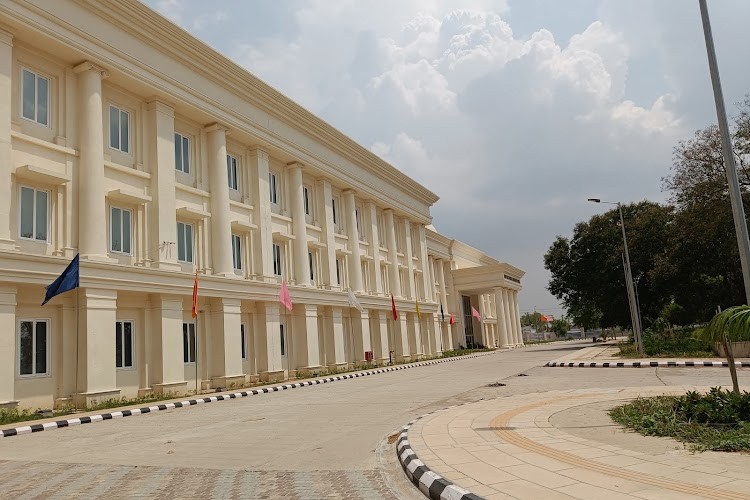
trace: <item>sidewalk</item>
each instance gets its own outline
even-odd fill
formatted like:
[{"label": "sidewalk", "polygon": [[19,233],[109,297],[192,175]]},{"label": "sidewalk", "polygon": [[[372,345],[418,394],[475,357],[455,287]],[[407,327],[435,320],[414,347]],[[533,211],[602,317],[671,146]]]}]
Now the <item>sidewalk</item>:
[{"label": "sidewalk", "polygon": [[[583,348],[572,353],[549,362],[545,366],[552,367],[574,367],[597,368],[633,367],[680,367],[729,366],[723,357],[710,358],[625,358],[617,356],[619,349],[616,343],[608,342]],[[735,358],[735,366],[740,367],[750,367],[750,358]]]},{"label": "sidewalk", "polygon": [[750,499],[750,455],[710,452],[693,454],[671,439],[646,437],[624,431],[610,420],[605,411],[634,397],[708,389],[697,387],[660,386],[619,389],[592,389],[548,392],[506,397],[453,407],[424,416],[408,428],[405,439],[399,442],[399,454],[421,463],[434,474],[420,472],[427,482],[435,482],[435,473],[474,494],[488,499],[511,498],[565,498],[623,500],[627,498],[658,499],[714,498],[719,499]]}]

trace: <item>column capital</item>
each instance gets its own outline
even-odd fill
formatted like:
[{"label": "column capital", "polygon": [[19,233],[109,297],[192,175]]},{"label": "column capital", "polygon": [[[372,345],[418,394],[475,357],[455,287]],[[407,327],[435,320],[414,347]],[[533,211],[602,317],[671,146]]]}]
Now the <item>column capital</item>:
[{"label": "column capital", "polygon": [[269,156],[268,152],[260,148],[255,147],[248,149],[248,154],[251,156],[255,156],[260,160],[264,161],[268,161],[269,160]]},{"label": "column capital", "polygon": [[0,43],[7,44],[5,45],[13,46],[13,42],[14,36],[11,32],[6,29],[5,26],[0,25]]},{"label": "column capital", "polygon": [[393,209],[391,208],[384,208],[383,211],[384,214],[388,214],[396,216],[395,215],[395,213]]},{"label": "column capital", "polygon": [[174,118],[174,105],[168,102],[155,97],[147,101],[147,111],[156,111],[167,115]]},{"label": "column capital", "polygon": [[230,131],[229,127],[225,125],[218,122],[214,122],[205,126],[204,129],[207,133],[209,133],[217,131],[222,131],[227,135],[229,135]]},{"label": "column capital", "polygon": [[300,170],[303,169],[304,165],[301,163],[297,161],[295,161],[287,163],[286,167],[291,170],[292,169],[299,168]]},{"label": "column capital", "polygon": [[102,79],[107,78],[109,75],[108,71],[101,67],[90,61],[85,61],[73,67],[74,73],[79,74],[86,72],[90,72],[99,73]]},{"label": "column capital", "polygon": [[355,196],[357,192],[353,189],[349,188],[342,190],[342,194],[346,196]]}]

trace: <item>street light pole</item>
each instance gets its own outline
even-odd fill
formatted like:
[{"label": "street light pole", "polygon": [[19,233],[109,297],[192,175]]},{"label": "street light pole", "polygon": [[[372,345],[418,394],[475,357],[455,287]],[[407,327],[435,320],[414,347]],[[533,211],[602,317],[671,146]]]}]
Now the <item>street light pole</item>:
[{"label": "street light pole", "polygon": [[750,305],[750,242],[737,174],[734,156],[728,126],[722,91],[706,0],[699,0],[701,15],[711,77],[722,147],[722,151],[728,184],[741,265],[746,295],[746,302]]},{"label": "street light pole", "polygon": [[632,272],[626,235],[623,214],[620,202],[607,202],[597,198],[589,198],[588,201],[598,203],[602,203],[614,205],[618,207],[624,246],[624,252],[626,268],[626,285],[630,307],[632,328],[638,350],[642,356],[644,353],[644,348],[642,334],[641,322],[639,306],[635,297],[634,287],[632,277]]}]

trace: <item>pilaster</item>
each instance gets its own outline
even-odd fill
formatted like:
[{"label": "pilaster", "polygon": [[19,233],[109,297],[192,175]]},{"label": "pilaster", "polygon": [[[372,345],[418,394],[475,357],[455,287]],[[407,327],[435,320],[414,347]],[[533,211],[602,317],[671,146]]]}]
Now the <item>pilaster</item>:
[{"label": "pilaster", "polygon": [[286,379],[287,375],[282,365],[280,338],[280,317],[279,302],[272,302],[258,303],[256,307],[261,311],[259,320],[260,326],[263,330],[260,334],[258,341],[258,354],[259,372],[260,380],[264,382],[274,382]]},{"label": "pilaster", "polygon": [[[11,130],[12,113],[13,51],[13,38],[10,33],[0,30],[0,250],[17,250],[15,243],[10,231],[12,190],[11,174],[13,170]],[[0,402],[4,401],[4,396],[0,392]],[[15,331],[15,328],[7,331]],[[13,377],[7,380],[13,381]]]},{"label": "pilaster", "polygon": [[152,295],[150,299],[151,309],[151,331],[153,335],[151,339],[151,346],[154,364],[151,374],[153,378],[152,386],[155,393],[185,392],[187,388],[185,377],[183,349],[183,302],[182,297],[176,296]]},{"label": "pilaster", "polygon": [[373,309],[369,311],[371,334],[372,332],[373,345],[372,347],[374,360],[381,364],[385,364],[390,360],[389,353],[390,349],[388,335],[387,312]]},{"label": "pilaster", "polygon": [[327,351],[326,356],[326,361],[329,368],[340,367],[346,365],[346,361],[344,341],[344,332],[343,313],[341,308],[336,307],[332,307],[330,319],[326,329],[326,339],[325,343]]},{"label": "pilaster", "polygon": [[402,295],[398,263],[399,264],[397,252],[396,233],[394,214],[393,209],[384,209],[384,222],[387,240],[388,258],[390,262],[389,270],[390,292],[395,297],[401,297]]},{"label": "pilaster", "polygon": [[339,286],[336,278],[336,264],[335,241],[333,217],[332,196],[332,190],[330,182],[325,179],[321,179],[317,184],[319,196],[318,206],[323,214],[321,222],[321,228],[325,245],[324,253],[321,260],[324,264],[324,284],[332,288],[336,288]]},{"label": "pilaster", "polygon": [[211,347],[207,351],[209,355],[208,372],[208,377],[211,381],[212,387],[220,387],[225,388],[233,383],[238,384],[244,381],[241,353],[241,301],[237,299],[213,298],[211,302],[210,333],[206,336],[208,340],[206,347]]},{"label": "pilaster", "polygon": [[300,304],[294,307],[292,315],[292,333],[295,354],[293,364],[298,373],[303,372],[309,372],[320,368],[319,337],[318,327],[317,306],[308,304]]},{"label": "pilaster", "polygon": [[350,314],[352,323],[355,352],[355,362],[365,362],[365,352],[372,350],[370,334],[370,327],[368,311],[366,309],[362,312],[352,309]]},{"label": "pilaster", "polygon": [[249,152],[250,169],[251,177],[255,180],[252,184],[252,197],[255,203],[254,217],[257,226],[256,237],[252,239],[254,243],[253,254],[255,261],[255,268],[259,274],[259,279],[269,283],[276,283],[276,278],[273,273],[272,246],[272,228],[269,177],[269,154],[260,149],[254,149]]},{"label": "pilaster", "polygon": [[374,287],[375,294],[381,296],[383,293],[383,287],[382,278],[380,270],[380,247],[381,243],[378,231],[378,224],[377,207],[373,201],[368,200],[365,204],[364,210],[368,216],[370,227],[370,232],[372,236],[370,243],[371,251],[371,255],[373,259],[372,274],[372,283]]},{"label": "pilaster", "polygon": [[346,226],[347,234],[351,256],[349,260],[349,279],[350,287],[354,292],[359,293],[363,292],[362,278],[361,253],[359,241],[359,234],[357,226],[355,195],[354,190],[345,190],[343,194],[346,210]]},{"label": "pilaster", "polygon": [[401,284],[403,296],[413,299],[417,297],[417,289],[414,274],[414,267],[412,243],[411,224],[407,218],[404,218],[405,244],[404,255],[405,253],[407,272],[406,283]]},{"label": "pilaster", "polygon": [[0,289],[0,408],[16,406],[15,393],[15,382],[17,366],[16,357],[16,342],[17,330],[16,319],[17,291],[16,287],[2,285]]},{"label": "pilaster", "polygon": [[227,172],[227,161],[226,138],[228,129],[222,125],[215,123],[206,127],[209,180],[211,193],[210,199],[211,217],[210,223],[211,229],[211,244],[213,273],[220,276],[235,277],[232,257],[231,234],[230,202]]},{"label": "pilaster", "polygon": [[291,203],[292,221],[295,238],[293,245],[294,275],[295,283],[300,286],[309,287],[311,284],[308,257],[307,235],[304,202],[304,189],[302,173],[302,166],[298,163],[292,163],[287,168],[289,184],[289,194],[291,198]]}]

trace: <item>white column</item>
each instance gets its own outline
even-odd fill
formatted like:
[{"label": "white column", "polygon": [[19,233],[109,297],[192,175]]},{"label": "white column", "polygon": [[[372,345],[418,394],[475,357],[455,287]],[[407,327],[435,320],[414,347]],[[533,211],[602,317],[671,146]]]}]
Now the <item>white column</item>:
[{"label": "white column", "polygon": [[370,243],[371,251],[371,255],[373,259],[372,271],[372,281],[376,295],[383,295],[383,286],[380,268],[380,247],[381,243],[379,238],[378,229],[378,225],[377,208],[374,202],[370,201],[366,201],[364,209],[368,216],[372,237]]},{"label": "white column", "polygon": [[431,278],[432,267],[431,267],[427,252],[426,235],[425,226],[419,223],[418,228],[419,246],[420,256],[419,254],[420,267],[422,274],[424,297],[425,301],[434,301],[432,291],[434,287]]},{"label": "white column", "polygon": [[206,127],[207,136],[208,164],[210,188],[211,226],[211,244],[213,273],[221,276],[234,277],[231,241],[231,224],[227,170],[226,134],[228,129],[217,122]]},{"label": "white column", "polygon": [[115,344],[112,340],[113,327],[116,320],[116,312],[117,290],[111,289],[104,289],[82,288],[79,293],[81,299],[79,349],[79,373],[76,402],[81,405],[88,405],[94,399],[101,397],[105,399],[119,396],[119,389],[117,389],[115,359]]},{"label": "white column", "polygon": [[318,203],[319,213],[324,214],[321,218],[321,228],[324,242],[326,246],[324,250],[321,260],[324,264],[324,284],[334,288],[339,286],[336,277],[336,260],[335,241],[333,217],[332,196],[332,190],[330,182],[326,179],[318,180]]},{"label": "white column", "polygon": [[327,332],[328,336],[326,340],[327,351],[327,362],[329,367],[340,366],[346,364],[346,360],[344,340],[344,326],[342,309],[337,307],[332,307],[332,313],[330,325],[330,332]]},{"label": "white column", "polygon": [[367,309],[362,312],[360,312],[354,309],[350,309],[350,314],[352,325],[355,350],[354,362],[363,362],[365,359],[365,352],[372,350],[370,335],[369,317]]},{"label": "white column", "polygon": [[402,361],[409,360],[411,355],[409,336],[409,331],[406,312],[401,311],[399,314],[399,318],[393,322],[394,330],[394,347],[396,359],[398,361]]},{"label": "white column", "polygon": [[317,305],[301,304],[294,307],[293,315],[291,335],[293,339],[295,357],[294,364],[296,369],[309,370],[313,370],[320,367],[319,335],[318,328]]},{"label": "white column", "polygon": [[496,315],[499,334],[499,341],[501,349],[511,347],[512,343],[509,340],[509,336],[506,323],[506,314],[504,304],[503,290],[497,287],[494,291],[494,296],[496,307]]},{"label": "white column", "polygon": [[304,203],[304,191],[302,172],[302,166],[298,163],[292,163],[288,167],[289,190],[293,230],[295,237],[293,244],[294,279],[297,285],[308,287],[311,285],[308,255],[306,221]]},{"label": "white column", "polygon": [[182,297],[177,297],[154,295],[150,298],[153,311],[150,315],[152,320],[151,329],[150,347],[153,354],[154,366],[150,368],[153,378],[152,386],[155,393],[180,392],[188,388],[184,375],[183,342],[183,304]]},{"label": "white column", "polygon": [[[0,29],[0,249],[9,250],[15,249],[15,243],[10,230],[12,189],[11,174],[13,169],[12,154],[11,123],[13,68],[13,56],[12,52],[13,40],[12,35]],[[0,393],[0,403],[4,398]],[[7,379],[12,382],[14,378]]]},{"label": "white column", "polygon": [[0,289],[0,409],[5,405],[12,406],[15,402],[14,390],[17,366],[16,355],[16,332],[18,327],[16,323],[17,289],[12,286],[2,285]]},{"label": "white column", "polygon": [[77,178],[79,185],[78,193],[79,199],[79,250],[82,258],[101,260],[107,260],[107,224],[105,203],[104,150],[103,125],[102,80],[106,74],[104,70],[89,62],[84,62],[75,67],[75,71],[78,75],[79,94],[79,173]]},{"label": "white column", "polygon": [[210,343],[210,361],[208,373],[212,386],[225,388],[232,383],[241,383],[244,379],[241,352],[241,303],[240,299],[214,298],[211,302],[210,335],[206,335]]},{"label": "white column", "polygon": [[502,296],[503,318],[504,329],[507,333],[507,337],[508,347],[512,347],[516,345],[515,335],[515,331],[513,330],[512,323],[511,311],[509,302],[510,302],[509,290],[502,288],[500,292]]},{"label": "white column", "polygon": [[282,380],[286,378],[282,365],[280,337],[280,317],[279,304],[277,301],[256,304],[260,313],[258,322],[262,331],[259,331],[258,344],[261,352],[258,353],[260,368],[260,380],[266,382],[273,382]]},{"label": "white column", "polygon": [[414,275],[414,266],[412,246],[411,224],[408,219],[404,218],[405,246],[404,252],[407,266],[407,274],[406,283],[402,283],[403,296],[408,297],[413,299],[417,297],[417,286]]},{"label": "white column", "polygon": [[520,322],[520,313],[518,301],[518,291],[515,290],[512,292],[513,296],[512,302],[513,304],[514,327],[516,334],[516,339],[517,345],[522,346],[524,345]]},{"label": "white column", "polygon": [[398,297],[402,296],[398,261],[395,226],[395,222],[393,210],[389,209],[384,209],[384,222],[386,234],[386,238],[388,253],[388,259],[390,262],[389,270],[390,290],[394,297]]},{"label": "white column", "polygon": [[260,280],[270,283],[276,283],[276,278],[273,273],[272,246],[272,231],[269,174],[269,156],[264,150],[254,149],[249,152],[250,170],[254,180],[252,184],[252,196],[254,207],[253,219],[258,228],[255,232],[253,253],[255,261],[255,268]]},{"label": "white column", "polygon": [[388,324],[387,326],[388,316],[386,311],[373,310],[369,311],[373,336],[373,343],[374,359],[381,364],[386,364],[389,360],[389,353]]},{"label": "white column", "polygon": [[352,252],[349,260],[349,281],[351,289],[355,292],[359,293],[363,292],[361,265],[361,253],[359,241],[359,234],[357,228],[357,223],[355,197],[355,192],[352,190],[345,190],[343,194],[345,202],[347,235],[349,242],[349,250]]}]

